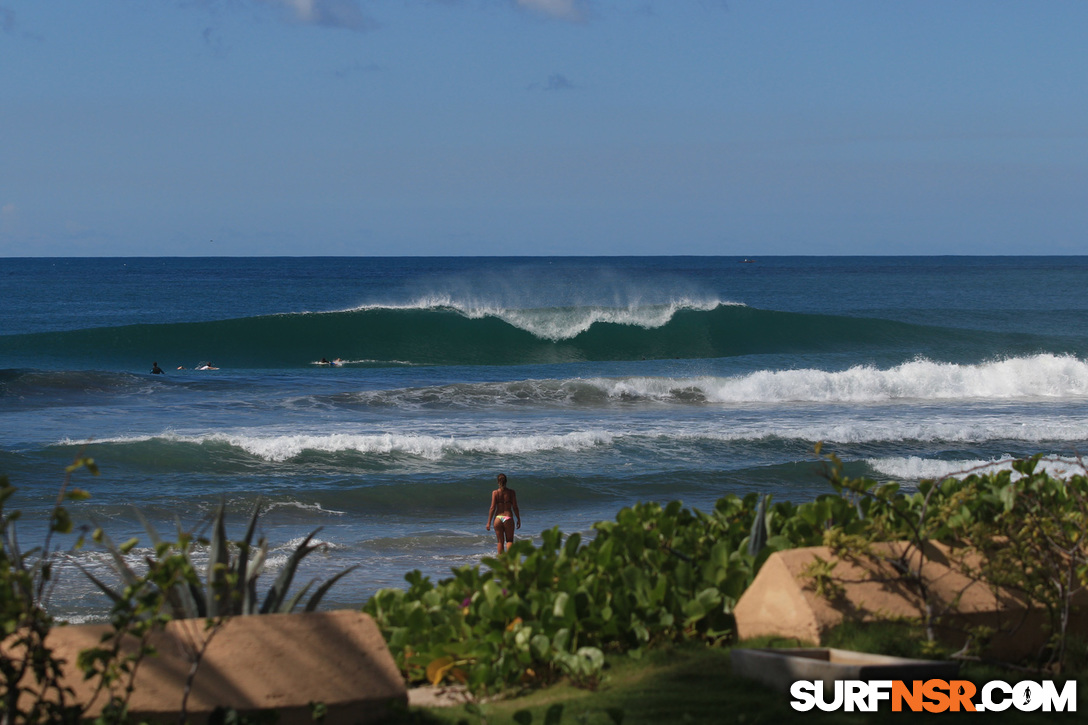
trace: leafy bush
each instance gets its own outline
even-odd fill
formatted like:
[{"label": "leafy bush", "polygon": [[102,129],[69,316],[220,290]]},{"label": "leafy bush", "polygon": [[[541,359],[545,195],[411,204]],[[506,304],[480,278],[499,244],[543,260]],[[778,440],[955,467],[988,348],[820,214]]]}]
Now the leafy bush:
[{"label": "leafy bush", "polygon": [[[101,695],[104,699],[97,722],[127,722],[127,704],[142,658],[155,654],[149,636],[173,618],[204,618],[202,625],[211,632],[200,646],[192,643],[188,681],[180,708],[184,722],[189,688],[208,644],[228,617],[235,615],[293,611],[317,582],[313,580],[288,597],[299,562],[319,547],[312,543],[316,530],[297,546],[260,604],[257,599],[257,577],[262,573],[269,545],[263,538],[253,543],[259,511],[255,510],[243,539],[233,543],[226,538],[223,506],[213,518],[211,539],[200,541],[209,546],[209,560],[203,580],[189,554],[197,538],[179,529],[177,542],[165,542],[150,525],[145,524],[154,546],[154,556],[146,558],[147,570],[137,574],[125,559],[137,543],[135,539],[117,546],[99,529],[93,535],[111,553],[123,586],[114,588],[85,572],[114,602],[110,615],[111,629],[97,646],[80,652],[76,663],[86,679],[95,681],[96,693],[89,702],[76,702],[70,689],[62,685],[63,663],[54,657],[46,639],[55,624],[45,605],[54,583],[57,552],[52,547],[53,534],[71,534],[75,528],[64,502],[88,499],[86,491],[68,487],[72,473],[82,468],[98,474],[94,460],[79,457],[69,468],[50,516],[43,545],[26,551],[20,547],[15,526],[21,512],[3,510],[15,490],[6,477],[0,476],[0,714],[0,722],[80,722]],[[306,602],[306,611],[312,611],[333,584],[356,567],[350,567],[317,588]],[[78,537],[76,548],[83,546],[83,536]]]},{"label": "leafy bush", "polygon": [[[639,653],[645,647],[683,639],[717,644],[732,637],[734,605],[772,551],[823,544],[870,557],[873,541],[907,540],[919,553],[925,540],[938,540],[982,553],[981,564],[960,566],[992,585],[1014,589],[1050,612],[1052,640],[1039,664],[1058,668],[1069,658],[1074,599],[1088,589],[1088,474],[1060,480],[1036,470],[1040,457],[1013,463],[1014,470],[921,482],[915,491],[902,492],[897,484],[844,477],[840,461],[831,455],[826,474],[833,491],[804,504],[772,503],[768,496],[723,496],[710,513],[686,509],[679,503],[645,503],[621,510],[613,521],[596,523],[592,540],[551,529],[542,533],[540,547],[519,539],[501,556],[452,571],[453,576],[435,583],[415,570],[407,575],[408,589],[382,589],[364,606],[381,628],[399,667],[410,682],[455,680],[480,693],[567,677],[579,685],[594,686],[601,676],[605,651]],[[126,560],[136,541],[116,546],[100,531],[95,536],[112,554],[124,588],[98,583],[116,602],[111,617],[117,636],[80,656],[80,666],[105,687],[130,681],[145,647],[122,657],[118,643],[125,632],[141,637],[172,617],[207,617],[212,623],[230,615],[295,610],[316,582],[288,595],[299,562],[316,548],[312,534],[298,546],[262,601],[256,593],[268,548],[263,538],[253,543],[259,512],[255,511],[241,541],[227,540],[222,506],[212,521],[208,565],[202,574],[190,558],[197,537],[179,530],[177,541],[168,543],[147,525],[155,552],[141,575]],[[67,489],[67,477],[49,524],[45,546],[22,552],[13,531],[19,513],[3,514],[3,506],[14,489],[0,478],[0,613],[5,641],[22,657],[0,656],[1,698],[5,718],[59,719],[75,715],[58,680],[59,666],[44,643],[53,622],[41,604],[52,580],[51,534],[71,532],[73,522],[61,503],[87,497],[83,491]],[[906,554],[892,562],[907,583],[920,583],[917,560]],[[316,590],[305,607],[311,610],[347,569]],[[125,693],[112,694],[112,712],[123,716]],[[68,470],[94,469],[92,460],[79,460]],[[194,651],[194,672],[202,653]],[[919,622],[928,633],[932,621]]]},{"label": "leafy bush", "polygon": [[[799,507],[781,503],[768,507],[752,494],[742,499],[731,495],[720,500],[711,514],[685,509],[678,501],[666,506],[646,502],[620,511],[614,521],[594,524],[596,536],[584,545],[579,533],[564,538],[557,528],[543,532],[539,548],[524,540],[515,542],[502,557],[483,559],[488,572],[475,565],[454,570],[452,578],[433,583],[417,571],[407,574],[408,590],[386,589],[377,592],[364,608],[379,624],[402,671],[409,681],[455,679],[480,692],[523,683],[542,683],[562,675],[592,685],[600,675],[602,650],[633,651],[658,642],[686,639],[720,642],[732,633],[732,608],[772,550],[820,542],[826,519],[837,511],[856,516],[853,506],[832,495]],[[754,531],[766,544],[748,547]],[[763,519],[763,526],[755,526],[757,515]]]},{"label": "leafy bush", "polygon": [[[1051,611],[1052,647],[1044,653],[1049,665],[1063,661],[1073,597],[1088,587],[1088,477],[1080,475],[1063,482],[1035,469],[1039,457],[1014,463],[1018,482],[1009,471],[921,482],[915,491],[901,492],[898,484],[843,477],[841,461],[829,455],[826,475],[834,491],[802,504],[770,503],[768,497],[726,495],[709,514],[671,504],[645,503],[621,510],[614,521],[594,524],[595,537],[584,544],[577,533],[565,538],[556,528],[543,532],[540,547],[519,540],[501,557],[483,559],[483,566],[462,567],[436,585],[417,571],[407,574],[408,590],[382,589],[363,607],[381,626],[399,667],[410,682],[456,680],[479,692],[550,681],[563,674],[590,686],[599,678],[601,651],[639,651],[646,646],[684,639],[718,643],[733,636],[732,608],[772,551],[823,544],[871,557],[870,543],[905,539],[918,552],[926,540],[938,540],[983,553],[981,570],[969,572],[994,586],[1013,588]],[[893,562],[905,582],[919,584],[918,560],[907,553]],[[932,620],[918,621],[920,630],[932,634]],[[949,612],[932,611],[935,619]]]},{"label": "leafy bush", "polygon": [[[963,554],[951,563],[968,575],[995,587],[1021,594],[1029,604],[1043,607],[1049,615],[1049,643],[1039,654],[1037,665],[1060,670],[1066,659],[1075,599],[1088,589],[1088,472],[1081,462],[1081,473],[1058,479],[1037,468],[1042,456],[1011,462],[1011,470],[982,473],[964,472],[963,477],[921,481],[916,492],[901,493],[896,485],[843,477],[839,461],[832,456],[828,478],[837,491],[862,503],[867,515],[848,531],[837,521],[825,538],[842,548],[866,552],[866,542],[904,540],[911,545],[890,562],[929,605],[930,601],[918,572],[925,563],[923,542],[934,539],[958,547]],[[953,611],[926,607],[924,622],[932,640],[932,624]],[[984,639],[985,632],[967,633],[977,639]]]},{"label": "leafy bush", "polygon": [[42,546],[26,550],[21,549],[16,532],[16,522],[20,517],[20,511],[5,512],[5,506],[16,490],[5,476],[0,476],[0,644],[0,722],[57,722],[78,720],[81,714],[79,706],[71,702],[71,691],[60,684],[63,663],[54,657],[45,641],[55,622],[45,607],[49,592],[54,583],[54,567],[56,554],[51,545],[53,534],[70,534],[73,529],[71,517],[63,504],[67,501],[81,501],[88,497],[85,491],[69,487],[70,477],[76,470],[85,469],[97,475],[97,469],[92,459],[80,458],[67,468],[64,481],[50,516]]}]

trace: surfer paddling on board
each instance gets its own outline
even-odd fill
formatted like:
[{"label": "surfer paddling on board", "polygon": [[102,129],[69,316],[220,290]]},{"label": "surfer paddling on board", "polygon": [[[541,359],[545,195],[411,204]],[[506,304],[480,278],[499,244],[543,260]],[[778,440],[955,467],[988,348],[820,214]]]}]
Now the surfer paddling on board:
[{"label": "surfer paddling on board", "polygon": [[502,554],[506,546],[513,543],[515,526],[514,517],[517,516],[516,528],[520,529],[520,515],[515,490],[507,488],[507,477],[503,474],[497,474],[498,489],[493,491],[486,529],[490,530],[493,522],[495,527],[498,554]]}]

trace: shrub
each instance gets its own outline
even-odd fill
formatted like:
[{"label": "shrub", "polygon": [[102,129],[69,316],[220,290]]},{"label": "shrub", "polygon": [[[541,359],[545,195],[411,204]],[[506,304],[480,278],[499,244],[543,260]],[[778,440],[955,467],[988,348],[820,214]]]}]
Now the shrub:
[{"label": "shrub", "polygon": [[[906,540],[909,546],[895,559],[883,558],[899,572],[904,582],[916,589],[926,603],[923,620],[929,639],[933,639],[933,625],[955,610],[956,601],[942,608],[934,606],[919,574],[926,561],[923,543],[934,539],[957,547],[964,554],[949,563],[991,587],[1021,594],[1029,605],[1039,606],[1047,610],[1049,640],[1034,664],[1042,668],[1060,670],[1066,662],[1074,600],[1088,588],[1088,472],[1081,462],[1081,473],[1058,479],[1037,468],[1042,456],[1012,462],[1010,470],[960,473],[960,477],[921,481],[916,492],[902,493],[895,484],[881,484],[868,479],[851,479],[841,475],[841,463],[832,455],[827,478],[839,493],[858,502],[867,515],[850,527],[838,522],[828,530],[827,539],[842,548],[874,557],[865,544],[874,541]],[[969,645],[985,639],[986,631],[965,632]]]},{"label": "shrub", "polygon": [[[1063,482],[1035,470],[1038,458],[1014,463],[1019,482],[1008,472],[921,482],[916,491],[900,491],[898,484],[843,477],[841,461],[829,455],[826,475],[834,491],[802,504],[770,503],[768,497],[726,495],[709,514],[686,509],[677,501],[666,506],[646,502],[620,511],[614,521],[594,524],[595,537],[584,544],[578,533],[565,537],[556,528],[543,532],[539,548],[521,539],[499,557],[453,571],[453,577],[434,583],[416,571],[407,575],[408,590],[382,589],[363,607],[381,626],[399,667],[410,682],[457,680],[478,692],[548,682],[563,674],[590,686],[599,679],[601,651],[640,652],[644,646],[685,639],[717,644],[733,637],[732,608],[772,551],[825,544],[860,555],[874,556],[869,543],[904,539],[911,544],[893,563],[906,583],[923,587],[916,553],[928,539],[969,547],[984,554],[982,570],[969,572],[992,585],[1016,589],[1051,612],[1052,644],[1043,655],[1043,664],[1060,665],[1066,652],[1073,597],[1088,586],[1088,477],[1080,475]],[[917,626],[932,637],[932,624],[949,612],[929,608]]]},{"label": "shrub", "polygon": [[[116,546],[102,530],[96,530],[93,537],[111,553],[123,586],[114,588],[85,572],[114,602],[109,618],[112,628],[97,647],[79,652],[77,664],[86,678],[96,681],[96,693],[90,702],[74,702],[72,691],[61,684],[63,663],[53,656],[46,639],[55,624],[45,605],[51,587],[55,584],[53,534],[72,534],[74,527],[64,502],[88,499],[86,491],[68,487],[72,473],[82,468],[98,474],[94,461],[82,457],[69,466],[48,523],[43,545],[26,551],[20,547],[15,526],[21,512],[4,510],[15,490],[6,477],[0,477],[0,644],[0,722],[80,722],[100,695],[106,698],[97,721],[106,723],[127,721],[127,703],[140,662],[155,651],[149,644],[149,635],[172,618],[204,618],[203,626],[212,631],[201,646],[191,648],[190,685],[205,651],[220,626],[232,615],[294,611],[317,582],[312,580],[289,597],[292,582],[300,561],[319,547],[312,542],[317,530],[298,545],[259,604],[257,598],[257,577],[262,573],[268,546],[264,539],[252,543],[260,510],[255,510],[242,541],[227,541],[222,505],[213,518],[211,539],[199,541],[209,546],[209,562],[203,580],[189,555],[197,537],[179,530],[177,542],[165,542],[149,524],[147,528],[154,547],[154,556],[146,557],[147,571],[137,574],[125,559],[137,543],[135,539]],[[347,568],[317,588],[305,603],[306,611],[314,610],[330,587],[356,567]],[[184,722],[188,686],[182,701],[180,720]],[[135,646],[122,646],[123,641],[135,639]],[[78,537],[76,548],[83,546],[83,536]]]},{"label": "shrub", "polygon": [[16,490],[5,476],[0,476],[0,645],[0,722],[76,721],[81,715],[81,709],[70,701],[71,691],[60,684],[63,663],[56,659],[45,641],[55,622],[44,605],[53,582],[56,553],[51,546],[53,534],[70,534],[74,528],[64,502],[85,500],[86,491],[69,487],[71,475],[80,468],[98,474],[93,459],[80,458],[67,468],[64,481],[49,519],[43,546],[23,551],[16,534],[16,521],[21,517],[18,511],[6,512],[5,506]]},{"label": "shrub", "polygon": [[[781,504],[765,508],[753,493],[743,499],[731,495],[720,500],[710,515],[683,508],[679,501],[668,504],[644,503],[619,511],[615,521],[595,523],[595,538],[584,544],[579,533],[564,537],[558,529],[543,531],[539,548],[524,540],[516,541],[502,556],[482,560],[488,571],[470,565],[453,571],[453,577],[434,583],[416,571],[407,575],[408,590],[383,589],[363,608],[377,620],[403,673],[409,681],[455,679],[480,692],[525,683],[549,682],[562,674],[591,685],[599,678],[603,650],[632,651],[660,642],[685,639],[721,642],[732,633],[732,607],[771,551],[815,540],[824,510]],[[757,515],[765,517],[765,545],[748,548]],[[792,521],[801,509],[811,519],[781,528],[778,521]]]}]

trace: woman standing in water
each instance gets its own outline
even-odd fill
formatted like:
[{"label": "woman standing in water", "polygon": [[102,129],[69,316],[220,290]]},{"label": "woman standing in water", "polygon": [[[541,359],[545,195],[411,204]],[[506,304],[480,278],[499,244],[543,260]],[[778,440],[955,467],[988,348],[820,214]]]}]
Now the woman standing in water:
[{"label": "woman standing in water", "polygon": [[515,491],[507,487],[507,477],[503,474],[498,474],[497,478],[498,488],[492,494],[491,504],[488,515],[487,527],[489,531],[493,521],[497,538],[498,554],[503,554],[506,545],[513,542],[515,526],[514,517],[517,517],[516,528],[520,529],[520,515]]}]

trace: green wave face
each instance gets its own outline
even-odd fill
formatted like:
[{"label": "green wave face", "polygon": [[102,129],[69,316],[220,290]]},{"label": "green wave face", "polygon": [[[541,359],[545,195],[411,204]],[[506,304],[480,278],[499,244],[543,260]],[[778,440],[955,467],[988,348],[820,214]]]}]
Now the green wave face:
[{"label": "green wave face", "polygon": [[[846,351],[953,349],[1030,349],[1035,342],[1011,339],[994,340],[995,335],[863,318],[800,314],[761,310],[738,305],[719,305],[710,309],[681,308],[653,323],[593,321],[567,336],[542,336],[497,314],[471,315],[452,308],[376,308],[339,312],[275,315],[207,322],[125,326],[0,337],[0,366],[39,366],[53,364],[78,367],[147,367],[153,359],[166,367],[191,366],[205,360],[229,368],[296,368],[325,358],[339,358],[351,365],[499,365],[685,358],[720,358],[743,355]],[[559,317],[564,310],[546,311]]]}]

